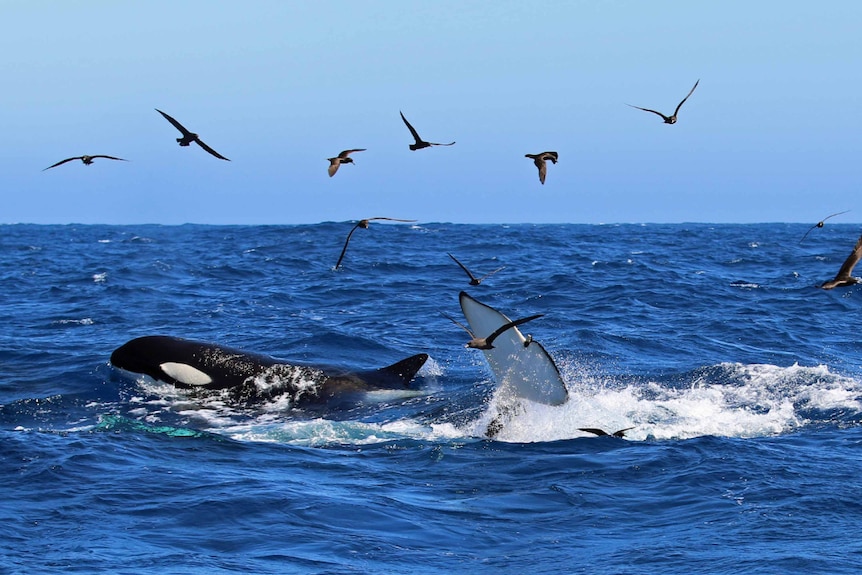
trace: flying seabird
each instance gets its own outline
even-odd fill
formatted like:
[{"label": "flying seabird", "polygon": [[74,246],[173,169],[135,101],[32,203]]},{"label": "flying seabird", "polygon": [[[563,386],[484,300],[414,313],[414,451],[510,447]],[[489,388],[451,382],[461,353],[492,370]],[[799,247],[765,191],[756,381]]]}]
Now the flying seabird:
[{"label": "flying seabird", "polygon": [[839,270],[834,279],[824,282],[820,287],[827,290],[837,287],[844,287],[860,283],[860,279],[856,278],[851,275],[853,269],[862,257],[862,237],[861,235],[849,257],[845,261]]},{"label": "flying seabird", "polygon": [[349,154],[356,152],[366,151],[366,149],[351,149],[349,150],[345,150],[339,153],[337,157],[328,158],[330,165],[328,171],[330,177],[334,176],[341,164],[354,163],[353,159],[349,157]]},{"label": "flying seabird", "polygon": [[538,314],[505,323],[485,338],[477,338],[471,330],[450,316],[444,314],[442,315],[466,331],[472,339],[464,346],[472,349],[489,350],[494,348],[493,341],[504,332],[511,328],[533,320],[543,316],[545,314]]},{"label": "flying seabird", "polygon": [[555,164],[558,159],[558,153],[553,151],[547,151],[539,154],[525,154],[525,157],[533,159],[534,163],[538,169],[540,182],[544,185],[547,170],[546,161],[550,161]]},{"label": "flying seabird", "polygon": [[851,210],[846,210],[841,212],[835,213],[828,216],[813,226],[805,233],[800,241],[800,245],[802,242],[812,230],[816,228],[820,228],[824,227],[825,221],[833,217],[841,214],[846,213]]},{"label": "flying seabird", "polygon": [[684,99],[679,103],[674,112],[671,116],[667,116],[655,110],[640,107],[627,104],[632,107],[659,115],[663,119],[664,123],[669,124],[675,124],[677,121],[677,115],[680,109],[683,104],[693,92],[699,83],[699,78],[693,87]]},{"label": "flying seabird", "polygon": [[368,229],[370,221],[379,220],[384,220],[402,222],[414,222],[417,220],[400,219],[385,217],[372,217],[374,218],[362,219],[352,228],[347,237],[343,248],[334,269],[338,269],[344,257],[348,245],[352,235],[357,228],[361,228]]},{"label": "flying seabird", "polygon": [[106,155],[81,155],[83,156],[72,157],[65,159],[54,164],[42,170],[44,171],[56,167],[68,162],[75,160],[81,160],[84,165],[88,165],[92,164],[94,159],[99,158],[104,158],[112,160],[125,161],[129,161],[124,159],[112,156]]},{"label": "flying seabird", "polygon": [[499,268],[485,275],[480,278],[475,277],[468,268],[450,253],[448,253],[449,257],[457,263],[461,268],[468,276],[470,280],[470,285],[476,286],[481,284],[481,282],[490,276],[502,270],[505,266]]},{"label": "flying seabird", "polygon": [[578,428],[579,430],[599,436],[604,436],[621,438],[625,437],[625,432],[635,427],[629,427],[614,432],[610,434],[601,429],[597,428]]},{"label": "flying seabird", "polygon": [[156,110],[177,129],[182,133],[182,137],[176,139],[180,146],[185,147],[189,146],[191,142],[195,142],[206,151],[217,158],[228,161],[231,161],[229,159],[221,155],[202,141],[197,134],[189,131],[174,118],[160,110],[156,109]]},{"label": "flying seabird", "polygon": [[440,143],[433,143],[422,140],[417,132],[404,116],[403,112],[399,112],[403,121],[410,131],[415,140],[415,143],[409,145],[409,149],[413,151],[432,146],[450,146],[456,143],[454,142],[444,144]]}]

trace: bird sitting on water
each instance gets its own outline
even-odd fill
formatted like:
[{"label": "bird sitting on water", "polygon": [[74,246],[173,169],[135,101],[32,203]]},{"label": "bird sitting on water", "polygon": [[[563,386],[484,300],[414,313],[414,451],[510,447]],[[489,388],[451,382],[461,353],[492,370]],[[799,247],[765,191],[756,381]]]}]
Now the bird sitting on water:
[{"label": "bird sitting on water", "polygon": [[331,163],[328,169],[328,173],[330,177],[334,176],[341,164],[355,163],[353,159],[349,157],[349,154],[356,152],[366,151],[366,149],[348,149],[350,150],[345,150],[339,153],[338,156],[326,159]]},{"label": "bird sitting on water", "polygon": [[530,316],[509,322],[504,324],[498,328],[488,336],[484,338],[476,337],[474,333],[468,328],[448,315],[444,314],[442,315],[466,331],[472,339],[464,346],[473,349],[487,350],[494,349],[493,341],[502,334],[513,327],[520,325],[541,317],[545,314],[539,314]]},{"label": "bird sitting on water", "polygon": [[681,107],[699,84],[699,78],[693,87],[687,95],[678,105],[672,115],[667,116],[655,110],[640,107],[627,104],[631,107],[656,114],[661,117],[666,124],[675,124],[677,121],[677,115]]},{"label": "bird sitting on water", "polygon": [[854,285],[858,283],[862,283],[862,280],[851,275],[854,267],[862,257],[862,237],[861,235],[849,257],[845,261],[834,278],[825,282],[819,287],[823,289],[828,290],[838,287],[844,287]]},{"label": "bird sitting on water", "polygon": [[550,161],[556,165],[558,158],[558,153],[554,151],[548,151],[538,154],[525,154],[526,157],[534,160],[534,164],[538,169],[538,173],[541,184],[545,183],[547,169],[546,162]]},{"label": "bird sitting on water", "polygon": [[81,160],[84,165],[91,165],[94,159],[99,158],[103,158],[112,160],[125,161],[129,161],[124,159],[117,157],[106,155],[81,155],[83,156],[72,157],[62,160],[42,170],[44,171],[61,165],[74,160]]}]

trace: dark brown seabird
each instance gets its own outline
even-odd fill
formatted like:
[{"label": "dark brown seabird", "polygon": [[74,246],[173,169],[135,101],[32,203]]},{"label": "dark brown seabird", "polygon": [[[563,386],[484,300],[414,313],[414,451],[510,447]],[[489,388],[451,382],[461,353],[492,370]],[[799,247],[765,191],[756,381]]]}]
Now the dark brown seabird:
[{"label": "dark brown seabird", "polygon": [[471,330],[459,322],[444,313],[443,315],[448,319],[466,331],[470,335],[471,339],[464,347],[475,349],[486,350],[493,349],[493,341],[504,332],[514,327],[541,317],[545,314],[538,314],[512,321],[502,325],[488,336],[484,338],[477,338]]},{"label": "dark brown seabird", "polygon": [[544,184],[547,170],[546,162],[550,161],[555,164],[558,159],[558,153],[554,151],[548,151],[538,154],[525,154],[525,157],[533,159],[534,163],[538,169],[539,179],[542,185]]},{"label": "dark brown seabird", "polygon": [[677,121],[677,115],[681,107],[699,84],[699,78],[693,87],[683,100],[679,103],[674,112],[671,116],[666,116],[662,113],[655,110],[644,108],[627,104],[631,107],[656,114],[660,116],[666,124],[675,124]]},{"label": "dark brown seabird", "polygon": [[349,157],[349,154],[356,152],[366,151],[366,149],[348,149],[350,150],[345,150],[339,153],[338,156],[326,159],[331,163],[328,169],[328,173],[330,177],[334,176],[341,164],[354,163],[353,159]]},{"label": "dark brown seabird", "polygon": [[856,278],[851,275],[854,267],[862,257],[862,237],[861,235],[849,257],[845,261],[834,278],[822,284],[820,288],[828,290],[838,287],[845,287],[860,283],[860,279]]},{"label": "dark brown seabird", "polygon": [[198,134],[189,131],[176,120],[174,118],[160,110],[156,109],[156,110],[177,129],[182,133],[182,137],[176,139],[180,146],[185,147],[189,146],[191,142],[195,142],[206,151],[215,157],[222,160],[229,161],[229,159],[223,156],[207,145],[199,138]]},{"label": "dark brown seabird", "polygon": [[468,276],[470,280],[470,285],[477,286],[488,277],[502,270],[505,266],[499,268],[493,271],[486,274],[480,278],[477,278],[469,269],[450,253],[447,253],[451,259],[455,261],[455,262]]},{"label": "dark brown seabird", "polygon": [[835,213],[828,216],[814,225],[808,230],[806,232],[800,240],[800,245],[807,236],[811,231],[817,228],[823,228],[826,220],[839,215],[849,212],[851,210],[846,210],[841,212]]},{"label": "dark brown seabird", "polygon": [[409,149],[413,151],[432,146],[450,146],[455,144],[455,142],[447,143],[433,143],[422,140],[417,132],[404,116],[402,112],[399,112],[403,121],[410,131],[415,140],[415,143],[409,145]]},{"label": "dark brown seabird", "polygon": [[81,160],[84,165],[91,165],[94,159],[99,158],[103,158],[112,160],[125,161],[129,161],[124,159],[117,157],[106,155],[81,155],[83,156],[72,157],[65,159],[54,164],[42,170],[44,171],[61,165],[74,160]]},{"label": "dark brown seabird", "polygon": [[379,220],[383,220],[412,223],[417,221],[416,220],[400,219],[385,217],[372,217],[374,218],[362,219],[352,228],[347,237],[343,248],[334,269],[338,269],[344,257],[352,235],[356,230],[358,228],[368,229],[370,221]]},{"label": "dark brown seabird", "polygon": [[608,433],[601,429],[597,428],[578,428],[579,430],[599,436],[603,436],[621,438],[625,438],[625,432],[634,428],[635,427],[630,427],[619,430],[612,433]]}]

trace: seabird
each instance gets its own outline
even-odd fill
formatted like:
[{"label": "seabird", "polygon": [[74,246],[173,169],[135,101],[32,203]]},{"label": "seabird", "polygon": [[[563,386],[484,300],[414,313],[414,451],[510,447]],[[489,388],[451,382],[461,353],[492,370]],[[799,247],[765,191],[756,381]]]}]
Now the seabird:
[{"label": "seabird", "polygon": [[221,155],[202,141],[197,134],[189,131],[174,118],[160,110],[156,109],[156,110],[177,129],[182,133],[182,137],[176,139],[180,146],[185,147],[189,146],[191,142],[195,142],[206,151],[217,158],[228,161],[231,161],[229,159]]},{"label": "seabird", "polygon": [[399,112],[403,121],[410,131],[415,140],[415,143],[409,145],[409,149],[413,151],[432,146],[450,146],[456,143],[454,142],[444,144],[440,143],[433,143],[422,140],[417,132],[404,116],[403,112]]},{"label": "seabird", "polygon": [[860,283],[860,279],[856,278],[851,275],[853,269],[862,257],[862,237],[861,235],[849,257],[845,261],[839,270],[834,279],[823,283],[820,287],[827,290],[839,287],[844,287]]},{"label": "seabird", "polygon": [[475,277],[468,268],[450,253],[447,253],[451,259],[455,261],[468,276],[470,280],[470,285],[476,286],[481,284],[486,278],[502,270],[505,266],[499,268],[485,275],[480,278]]},{"label": "seabird", "polygon": [[634,108],[656,114],[660,116],[666,124],[675,124],[677,121],[677,115],[681,107],[688,98],[693,92],[699,83],[699,82],[699,78],[693,87],[684,99],[679,103],[674,112],[671,116],[667,116],[655,110],[640,107],[626,104]]},{"label": "seabird", "polygon": [[106,155],[81,155],[83,156],[72,157],[65,159],[54,164],[42,170],[44,171],[56,167],[68,162],[75,160],[81,160],[84,165],[88,165],[92,164],[94,159],[99,158],[103,158],[112,160],[125,161],[129,161],[124,159],[112,156]]},{"label": "seabird", "polygon": [[823,228],[826,220],[827,220],[833,217],[841,214],[846,213],[851,210],[846,210],[841,212],[835,213],[828,216],[813,226],[805,233],[800,241],[800,245],[810,232],[816,228]]},{"label": "seabird", "polygon": [[614,432],[610,434],[601,429],[597,428],[578,428],[579,430],[599,436],[604,436],[621,438],[625,437],[625,432],[635,427],[629,427]]},{"label": "seabird", "polygon": [[340,265],[344,257],[348,245],[352,235],[356,230],[358,228],[368,229],[370,221],[379,220],[384,220],[402,222],[414,222],[417,220],[400,219],[385,217],[372,217],[374,218],[362,219],[352,228],[347,237],[343,248],[334,269],[337,269]]},{"label": "seabird", "polygon": [[334,176],[341,164],[354,163],[353,159],[349,157],[349,154],[356,152],[366,151],[366,149],[352,149],[348,150],[345,150],[339,153],[337,157],[328,158],[330,165],[328,169],[328,173],[330,177]]},{"label": "seabird", "polygon": [[558,153],[553,151],[548,151],[538,154],[525,154],[525,157],[533,159],[534,163],[538,169],[540,183],[544,185],[547,170],[546,161],[550,161],[555,164],[558,159]]},{"label": "seabird", "polygon": [[538,314],[505,323],[485,338],[477,338],[471,330],[459,322],[444,313],[443,315],[448,319],[466,331],[472,339],[464,346],[473,349],[488,350],[493,349],[493,341],[504,332],[511,328],[541,317],[545,314]]}]

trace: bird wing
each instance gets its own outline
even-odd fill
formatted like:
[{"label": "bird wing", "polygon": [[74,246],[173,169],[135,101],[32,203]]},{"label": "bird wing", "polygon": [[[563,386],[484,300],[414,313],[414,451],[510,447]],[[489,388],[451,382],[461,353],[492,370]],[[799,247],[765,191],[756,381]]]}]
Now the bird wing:
[{"label": "bird wing", "polygon": [[537,314],[509,322],[501,326],[485,339],[488,345],[491,345],[496,338],[507,330],[511,328],[533,320],[543,316],[545,314]]},{"label": "bird wing", "polygon": [[809,228],[803,236],[800,241],[801,244],[802,242],[812,230],[819,227],[823,227],[825,221],[831,218],[841,214],[849,212],[851,210],[846,210],[836,213],[832,214],[824,218],[816,224]]},{"label": "bird wing", "polygon": [[812,226],[812,227],[808,229],[801,239],[799,243],[801,244],[810,232],[811,231],[816,228],[819,227],[819,223]]},{"label": "bird wing", "polygon": [[344,158],[348,157],[350,153],[357,152],[366,151],[366,149],[351,149],[349,150],[345,150],[341,152],[338,154],[338,158]]},{"label": "bird wing", "polygon": [[403,112],[399,112],[403,121],[406,125],[410,131],[416,142],[417,143],[421,143],[422,141],[420,137],[417,132],[404,116]]},{"label": "bird wing", "polygon": [[192,134],[187,129],[171,116],[165,113],[160,110],[156,109],[157,113],[158,112],[185,136]]},{"label": "bird wing", "polygon": [[476,280],[475,276],[471,273],[469,269],[450,253],[447,253],[452,260],[454,260],[469,277],[472,282]]},{"label": "bird wing", "polygon": [[122,158],[106,155],[92,155],[91,158],[102,158],[121,161],[129,161]]},{"label": "bird wing", "polygon": [[547,151],[542,154],[542,157],[546,160],[550,160],[554,163],[556,163],[558,159],[558,153],[554,151]]},{"label": "bird wing", "polygon": [[679,103],[674,112],[674,116],[676,116],[679,111],[679,110],[691,94],[692,94],[699,83],[699,79],[698,79],[693,87],[683,100]]},{"label": "bird wing", "polygon": [[861,235],[849,257],[845,261],[839,270],[835,278],[836,280],[841,279],[850,279],[853,269],[862,257],[862,237]]},{"label": "bird wing", "polygon": [[486,274],[479,279],[480,282],[502,270],[506,267],[504,266],[501,267],[493,271]]},{"label": "bird wing", "polygon": [[469,334],[471,338],[475,339],[475,336],[471,330],[453,318],[444,313],[441,312],[441,315],[446,318],[453,322],[455,324],[460,327]]},{"label": "bird wing", "polygon": [[447,143],[428,143],[432,146],[450,146],[455,144],[456,143],[454,140],[453,142]]},{"label": "bird wing", "polygon": [[361,221],[352,228],[347,237],[340,255],[334,269],[336,269],[339,267],[343,259],[347,249],[351,237],[356,230],[356,229],[360,227]]},{"label": "bird wing", "polygon": [[401,219],[386,217],[371,217],[373,218],[368,218],[363,221],[383,220],[403,222],[415,222],[418,220],[408,219]]},{"label": "bird wing", "polygon": [[641,110],[653,113],[661,117],[666,121],[670,119],[669,117],[655,110],[640,107],[628,104],[631,107]]},{"label": "bird wing", "polygon": [[198,145],[206,151],[212,155],[218,158],[226,161],[230,161],[229,159],[221,155],[198,138],[194,139]]},{"label": "bird wing", "polygon": [[341,163],[338,158],[329,158],[330,164],[328,168],[328,173],[330,177],[334,176],[338,169]]},{"label": "bird wing", "polygon": [[62,160],[42,170],[43,171],[53,168],[73,160],[78,160],[82,159],[82,155],[78,157],[73,157]]},{"label": "bird wing", "polygon": [[546,176],[547,168],[546,163],[542,156],[538,156],[534,159],[534,163],[538,169],[538,175],[541,183],[544,184]]}]

